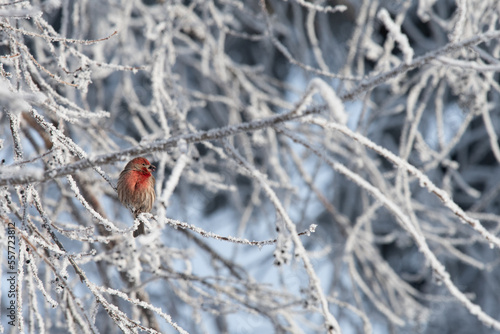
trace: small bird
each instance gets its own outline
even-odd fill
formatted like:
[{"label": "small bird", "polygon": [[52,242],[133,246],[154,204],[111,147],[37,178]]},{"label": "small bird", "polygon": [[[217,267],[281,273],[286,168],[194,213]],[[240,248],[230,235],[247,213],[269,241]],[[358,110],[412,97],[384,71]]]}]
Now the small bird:
[{"label": "small bird", "polygon": [[[137,157],[127,163],[119,177],[117,187],[119,201],[126,206],[132,207],[135,220],[140,213],[146,212],[150,212],[156,197],[155,192],[155,179],[152,173],[157,168],[149,162],[146,158],[141,157]],[[137,229],[133,233],[134,238],[145,233],[145,225],[141,222]]]}]

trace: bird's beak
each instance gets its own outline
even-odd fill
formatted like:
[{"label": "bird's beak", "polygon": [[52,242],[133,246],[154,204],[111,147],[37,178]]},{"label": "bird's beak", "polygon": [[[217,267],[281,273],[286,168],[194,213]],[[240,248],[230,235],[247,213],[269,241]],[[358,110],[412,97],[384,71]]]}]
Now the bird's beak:
[{"label": "bird's beak", "polygon": [[157,168],[153,165],[151,165],[150,164],[149,169],[154,172],[156,169]]}]

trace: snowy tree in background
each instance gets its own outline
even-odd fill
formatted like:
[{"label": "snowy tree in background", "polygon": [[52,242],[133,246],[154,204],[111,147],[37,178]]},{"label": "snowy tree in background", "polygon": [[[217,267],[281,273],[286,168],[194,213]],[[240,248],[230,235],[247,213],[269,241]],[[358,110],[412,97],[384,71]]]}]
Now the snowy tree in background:
[{"label": "snowy tree in background", "polygon": [[[210,1],[130,0],[90,1],[52,0],[0,1],[0,244],[2,248],[0,332],[11,333],[387,333],[491,333],[500,331],[500,147],[497,135],[500,131],[500,3],[496,0],[346,0],[316,1],[298,0]],[[135,222],[130,211],[119,203],[115,183],[127,160],[142,155],[156,165],[156,202],[151,213],[141,213]],[[143,221],[147,234],[133,239],[132,233]]]}]

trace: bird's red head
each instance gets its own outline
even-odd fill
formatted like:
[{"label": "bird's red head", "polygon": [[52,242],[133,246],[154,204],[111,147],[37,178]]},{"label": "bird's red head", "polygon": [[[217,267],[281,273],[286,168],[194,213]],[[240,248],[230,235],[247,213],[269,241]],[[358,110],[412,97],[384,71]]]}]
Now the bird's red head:
[{"label": "bird's red head", "polygon": [[130,161],[125,168],[126,169],[132,169],[144,172],[148,172],[149,173],[155,171],[156,167],[149,162],[146,158],[141,157],[137,157]]}]

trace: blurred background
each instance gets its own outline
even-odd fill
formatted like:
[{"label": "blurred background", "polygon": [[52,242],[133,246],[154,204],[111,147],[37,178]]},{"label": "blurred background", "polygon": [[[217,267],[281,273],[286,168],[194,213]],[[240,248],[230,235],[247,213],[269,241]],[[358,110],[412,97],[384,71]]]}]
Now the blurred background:
[{"label": "blurred background", "polygon": [[[0,219],[6,233],[2,233],[1,329],[6,333],[259,333],[477,333],[493,333],[500,330],[499,256],[500,206],[499,24],[500,4],[495,0],[334,1],[280,0],[264,1],[36,0],[0,2]],[[132,238],[133,217],[117,199],[116,180],[127,161],[140,154],[156,165],[156,202],[151,215],[145,214],[148,234]],[[10,269],[8,259],[15,239],[16,327],[8,323]]]}]

